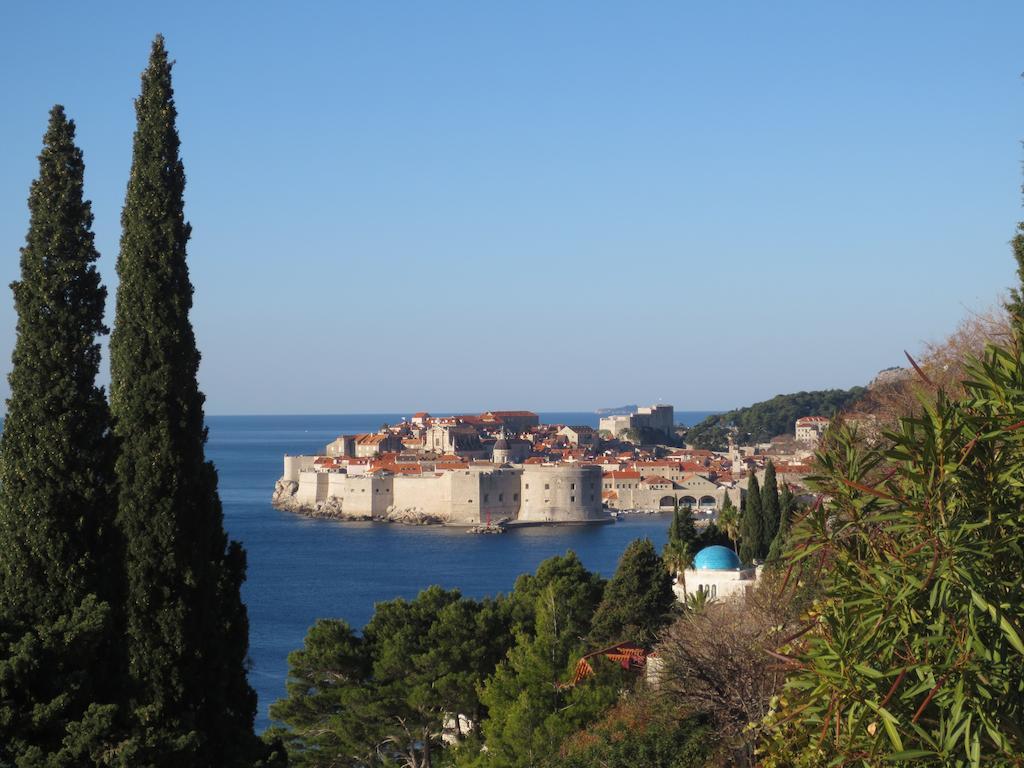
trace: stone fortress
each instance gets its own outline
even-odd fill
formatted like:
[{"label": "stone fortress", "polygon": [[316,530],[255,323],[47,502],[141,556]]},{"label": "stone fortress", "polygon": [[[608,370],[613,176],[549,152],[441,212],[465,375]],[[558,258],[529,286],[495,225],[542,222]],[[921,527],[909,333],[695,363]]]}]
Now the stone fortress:
[{"label": "stone fortress", "polygon": [[275,493],[275,505],[282,508],[308,512],[341,519],[369,519],[468,526],[511,523],[604,523],[612,519],[602,506],[601,467],[590,465],[471,465],[467,467],[415,474],[394,473],[386,470],[349,474],[343,471],[316,469],[314,456],[285,456],[285,471]]}]

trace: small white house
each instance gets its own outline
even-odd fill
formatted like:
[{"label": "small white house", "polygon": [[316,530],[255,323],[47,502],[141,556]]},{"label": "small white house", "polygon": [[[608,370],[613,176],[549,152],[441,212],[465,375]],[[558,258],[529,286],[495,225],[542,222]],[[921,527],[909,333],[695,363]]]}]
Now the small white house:
[{"label": "small white house", "polygon": [[744,597],[752,591],[757,578],[757,570],[753,567],[742,568],[739,558],[733,550],[720,545],[713,545],[700,550],[695,557],[691,568],[685,571],[685,589],[681,578],[673,587],[678,599],[685,600],[688,595],[704,590],[709,598],[718,600]]}]

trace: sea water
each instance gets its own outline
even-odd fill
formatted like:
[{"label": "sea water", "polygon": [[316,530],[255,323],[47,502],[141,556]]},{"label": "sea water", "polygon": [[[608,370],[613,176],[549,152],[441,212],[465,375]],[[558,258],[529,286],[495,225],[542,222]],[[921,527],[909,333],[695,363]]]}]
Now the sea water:
[{"label": "sea water", "polygon": [[[525,528],[496,536],[471,536],[463,530],[433,526],[411,527],[384,523],[314,520],[273,509],[269,501],[275,482],[282,474],[282,455],[318,453],[339,434],[367,432],[401,421],[402,415],[275,416],[210,416],[207,454],[217,467],[228,536],[243,543],[248,555],[248,578],[242,591],[250,621],[250,681],[259,696],[257,729],[267,728],[269,704],[284,695],[288,653],[301,646],[307,629],[318,618],[342,618],[358,630],[371,618],[375,603],[397,597],[410,598],[434,583],[476,598],[510,591],[518,574],[533,571],[545,558],[573,549],[587,567],[609,578],[629,541],[648,536],[659,549],[664,543],[669,522],[666,515],[631,515],[612,525]],[[542,422],[597,426],[598,416],[592,413],[544,413]],[[693,424],[707,416],[708,412],[676,413],[678,423]]]}]

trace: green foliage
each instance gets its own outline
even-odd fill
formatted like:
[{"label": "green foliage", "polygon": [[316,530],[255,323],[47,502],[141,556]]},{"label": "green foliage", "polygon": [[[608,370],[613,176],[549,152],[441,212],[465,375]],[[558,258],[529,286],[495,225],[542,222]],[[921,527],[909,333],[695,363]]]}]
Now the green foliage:
[{"label": "green foliage", "polygon": [[[1017,232],[1011,243],[1014,256],[1017,267],[1018,285],[1024,287],[1024,222],[1020,222],[1017,227]],[[1024,295],[1019,287],[1010,290],[1010,298],[1006,305],[1007,310],[1014,317],[1024,317]]]},{"label": "green foliage", "polygon": [[662,560],[669,574],[678,578],[685,592],[685,572],[692,566],[697,549],[692,543],[669,539],[663,549]]},{"label": "green foliage", "polygon": [[316,768],[337,765],[342,761],[349,764],[364,763],[371,766],[376,758],[376,746],[382,739],[382,713],[368,682],[373,663],[366,646],[343,621],[320,620],[308,631],[303,648],[289,654],[288,697],[272,704],[270,714],[272,719],[289,727],[273,727],[266,735],[267,739],[280,738],[287,748],[291,765],[303,768]]},{"label": "green foliage", "polygon": [[478,723],[484,714],[478,689],[512,645],[506,601],[473,601],[435,586],[423,591],[412,602],[400,599],[379,603],[361,639],[344,622],[321,620],[309,630],[304,648],[289,655],[288,697],[271,706],[271,717],[284,725],[269,730],[265,738],[282,740],[294,765],[326,768],[339,765],[429,765],[441,746],[439,737],[450,714],[459,713]]},{"label": "green foliage", "polygon": [[103,316],[106,294],[97,272],[90,202],[83,199],[84,158],[74,142],[75,128],[60,106],[53,107],[39,160],[39,173],[29,195],[30,225],[21,256],[21,279],[12,284],[17,326],[6,418],[0,444],[0,765],[63,766],[100,763],[115,738],[117,675],[113,606],[117,599],[116,541],[112,534],[113,457],[108,411],[102,390],[94,384],[101,358],[97,336],[106,332]]},{"label": "green foliage", "polygon": [[132,765],[230,766],[254,761],[258,743],[252,732],[256,701],[245,675],[249,624],[239,592],[245,573],[245,554],[239,545],[226,541],[214,467],[204,456],[203,399],[196,380],[200,357],[189,318],[193,291],[186,262],[186,244],[191,232],[182,208],[185,177],[179,149],[171,69],[161,36],[155,39],[136,105],[137,120],[130,177],[122,217],[123,228],[117,270],[120,279],[111,344],[111,409],[120,450],[116,465],[119,490],[117,523],[125,539],[127,583],[124,640],[130,678],[128,691],[133,719]]},{"label": "green foliage", "polygon": [[682,712],[659,708],[649,696],[629,696],[597,724],[570,739],[560,755],[548,764],[553,768],[691,768],[704,768],[708,764],[715,738],[707,719],[701,716],[688,716]]},{"label": "green foliage", "polygon": [[[428,588],[411,601],[401,599],[380,603],[360,638],[342,621],[321,621],[309,630],[304,647],[289,656],[288,697],[272,705],[271,718],[282,724],[269,730],[265,739],[283,742],[293,765],[323,768],[330,766],[424,766],[441,762],[500,768],[533,765],[553,757],[566,737],[593,722],[615,702],[627,681],[626,672],[600,655],[588,659],[594,674],[571,686],[575,666],[584,654],[597,649],[590,637],[593,619],[632,635],[653,636],[673,602],[669,576],[648,540],[630,546],[606,592],[615,599],[603,603],[604,581],[584,568],[573,552],[544,561],[534,574],[521,576],[508,599],[474,601],[438,587]],[[471,733],[451,732],[458,713],[476,724]],[[453,748],[444,746],[439,738],[445,729],[457,740]],[[625,605],[625,612],[611,610]]]},{"label": "green foliage", "polygon": [[766,555],[779,530],[781,511],[780,500],[775,467],[773,462],[769,460],[766,465],[764,481],[761,491],[761,502],[762,520],[760,544],[760,551]]},{"label": "green foliage", "polygon": [[[590,636],[594,645],[601,645],[630,640],[642,644],[653,644],[658,631],[666,625],[669,611],[675,602],[671,576],[650,540],[646,538],[632,541],[621,557],[616,572],[605,589],[603,597],[594,614]],[[692,545],[679,539],[674,543],[692,558]]]},{"label": "green foliage", "polygon": [[792,517],[796,508],[796,504],[788,485],[784,483],[779,498],[780,513],[778,530],[772,541],[767,558],[769,562],[778,563],[789,544]]},{"label": "green foliage", "polygon": [[678,506],[674,511],[668,534],[668,542],[679,542],[689,544],[691,548],[695,549],[700,536],[697,531],[693,519],[691,511],[687,508],[681,509]]},{"label": "green foliage", "polygon": [[694,550],[698,552],[705,547],[715,545],[730,546],[733,542],[718,525],[716,522],[710,522],[701,530]]},{"label": "green foliage", "polygon": [[718,515],[717,522],[717,526],[732,542],[734,549],[736,549],[739,536],[741,520],[739,511],[734,505],[731,499],[727,494]]},{"label": "green foliage", "polygon": [[363,632],[373,657],[373,683],[380,706],[391,722],[401,721],[401,727],[388,729],[387,735],[394,750],[401,755],[423,758],[440,732],[446,713],[459,713],[478,721],[482,713],[477,687],[504,656],[512,644],[505,618],[498,614],[493,603],[482,604],[462,599],[458,592],[431,586],[410,603],[401,599],[378,604],[374,616]]},{"label": "green foliage", "polygon": [[1016,317],[1014,339],[1008,347],[989,347],[982,360],[969,363],[964,400],[950,401],[940,393],[933,403],[923,397],[921,417],[903,419],[889,447],[865,447],[849,427],[838,428],[819,457],[822,472],[817,485],[826,498],[796,530],[788,561],[813,573],[821,567],[824,596],[813,613],[814,629],[794,646],[780,649],[797,657],[777,717],[777,733],[769,748],[776,765],[869,764],[908,761],[941,766],[1019,765],[1024,751],[1024,595],[1021,582],[1024,559],[1024,424],[1024,323]]},{"label": "green foliage", "polygon": [[748,482],[747,492],[743,500],[742,509],[740,517],[740,540],[739,557],[743,563],[749,565],[756,559],[763,557],[762,546],[764,521],[761,503],[761,493],[759,483],[755,474],[751,472]]},{"label": "green foliage", "polygon": [[518,634],[515,646],[486,683],[480,698],[490,712],[483,728],[487,751],[477,756],[477,764],[494,768],[527,768],[553,755],[568,735],[591,722],[614,702],[622,684],[621,671],[595,660],[596,675],[573,688],[560,685],[569,677],[575,660],[585,652],[581,630],[588,628],[594,607],[578,600],[579,589],[564,589],[565,583],[554,582],[536,597],[535,635]]},{"label": "green foliage", "polygon": [[[573,551],[569,550],[564,556],[554,556],[542,562],[534,574],[523,574],[516,581],[509,599],[509,610],[514,634],[533,635],[537,601],[544,591],[551,587],[573,606],[573,615],[586,615],[586,627],[589,628],[590,615],[601,599],[605,586],[604,581],[597,575],[587,570]],[[578,631],[581,638],[588,632],[581,626]]]},{"label": "green foliage", "polygon": [[850,406],[867,392],[864,387],[855,387],[848,390],[828,390],[779,395],[769,400],[709,417],[687,430],[685,441],[698,448],[712,450],[726,450],[730,431],[735,430],[735,441],[744,444],[765,442],[778,435],[792,433],[796,419],[806,416],[817,415],[829,416]]}]

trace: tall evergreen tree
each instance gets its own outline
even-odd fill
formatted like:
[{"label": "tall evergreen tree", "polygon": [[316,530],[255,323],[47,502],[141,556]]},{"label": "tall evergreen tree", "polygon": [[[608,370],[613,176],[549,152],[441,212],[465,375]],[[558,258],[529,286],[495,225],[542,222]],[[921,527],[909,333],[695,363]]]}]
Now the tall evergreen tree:
[{"label": "tall evergreen tree", "polygon": [[790,532],[791,519],[795,505],[795,501],[789,488],[788,484],[784,483],[780,495],[780,522],[778,531],[772,542],[768,555],[768,561],[776,561],[780,559],[788,543]]},{"label": "tall evergreen tree", "polygon": [[1017,267],[1018,287],[1010,288],[1010,299],[1007,303],[1007,308],[1011,315],[1017,318],[1024,318],[1024,288],[1020,287],[1024,285],[1024,222],[1019,222],[1017,228],[1017,232],[1011,243],[1012,248]]},{"label": "tall evergreen tree", "polygon": [[120,449],[115,470],[119,484],[118,523],[126,541],[126,637],[135,733],[133,765],[181,766],[229,766],[251,761],[258,743],[253,734],[255,695],[245,679],[249,623],[239,594],[246,568],[243,548],[226,540],[214,466],[205,459],[204,397],[196,384],[200,358],[189,317],[193,292],[186,263],[186,244],[191,232],[183,211],[185,176],[180,155],[170,68],[162,37],[155,38],[136,104],[137,120],[130,177],[122,217],[123,229],[117,271],[120,279],[111,345],[111,408]]},{"label": "tall evergreen tree", "polygon": [[117,680],[112,607],[116,601],[118,569],[113,534],[113,457],[108,410],[103,391],[95,385],[101,355],[96,336],[106,333],[103,316],[106,293],[97,271],[90,203],[83,199],[84,157],[74,142],[75,126],[60,106],[53,107],[39,160],[39,178],[32,184],[29,198],[30,222],[25,246],[21,250],[21,279],[12,284],[18,325],[6,418],[0,443],[0,765],[51,766],[98,764],[110,745],[116,707],[111,704]]},{"label": "tall evergreen tree", "polygon": [[[642,643],[653,643],[659,630],[667,623],[668,612],[675,601],[671,577],[651,541],[645,538],[633,541],[627,548],[620,559],[616,572],[605,589],[604,595],[593,616],[591,632],[591,641],[597,645],[630,640]],[[675,546],[688,547],[692,545],[680,540]]]},{"label": "tall evergreen tree", "polygon": [[766,555],[779,529],[780,517],[780,500],[775,465],[770,459],[766,466],[764,481],[761,491],[762,519],[763,519],[760,550]]},{"label": "tall evergreen tree", "polygon": [[743,504],[740,526],[740,550],[739,555],[742,562],[748,564],[763,556],[761,549],[763,520],[760,487],[756,474],[752,472],[749,477],[747,491]]},{"label": "tall evergreen tree", "polygon": [[668,539],[670,543],[675,542],[688,544],[695,552],[699,537],[690,508],[685,506],[681,508],[677,506],[673,514],[668,533]]}]

